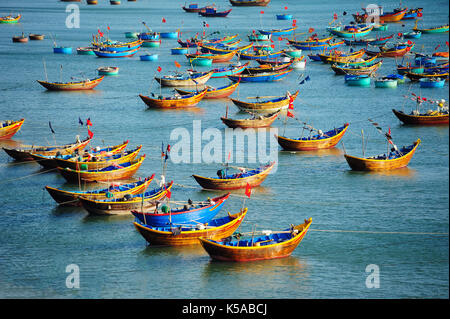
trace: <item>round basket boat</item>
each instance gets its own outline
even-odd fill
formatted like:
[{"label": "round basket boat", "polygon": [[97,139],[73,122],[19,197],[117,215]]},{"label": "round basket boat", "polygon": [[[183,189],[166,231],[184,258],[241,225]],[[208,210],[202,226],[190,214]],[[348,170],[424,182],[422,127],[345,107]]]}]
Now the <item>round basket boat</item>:
[{"label": "round basket boat", "polygon": [[140,58],[141,61],[154,61],[158,60],[158,54],[144,54],[146,55],[141,55]]},{"label": "round basket boat", "polygon": [[395,79],[379,79],[375,80],[375,87],[378,88],[396,88],[397,86],[397,80]]},{"label": "round basket boat", "polygon": [[190,58],[189,61],[191,65],[202,66],[211,66],[212,64],[212,59],[202,58]]},{"label": "round basket boat", "polygon": [[278,20],[292,20],[293,16],[290,14],[278,14],[276,15],[277,19]]},{"label": "round basket boat", "polygon": [[23,36],[14,36],[12,39],[13,42],[18,43],[24,43],[28,42],[29,38],[22,35]]},{"label": "round basket boat", "polygon": [[128,38],[138,38],[139,32],[125,32],[125,37]]},{"label": "round basket boat", "polygon": [[101,67],[97,68],[98,74],[101,75],[117,75],[119,71],[119,67],[109,66],[105,67]]},{"label": "round basket boat", "polygon": [[45,35],[41,34],[29,34],[29,39],[32,40],[44,40]]},{"label": "round basket boat", "polygon": [[179,55],[188,54],[188,48],[179,47],[177,48],[172,48],[171,50],[171,54],[174,55]]},{"label": "round basket boat", "polygon": [[142,44],[143,47],[159,47],[161,43],[161,40],[144,40]]},{"label": "round basket boat", "polygon": [[54,53],[59,54],[72,54],[72,48],[70,47],[54,47],[53,50]]},{"label": "round basket boat", "polygon": [[161,38],[176,39],[178,38],[178,31],[174,31],[176,32],[161,32],[160,35]]},{"label": "round basket boat", "polygon": [[80,47],[76,49],[77,53],[77,54],[82,55],[95,55],[94,50],[93,52],[94,48],[95,47]]},{"label": "round basket boat", "polygon": [[419,80],[420,82],[420,87],[423,88],[443,88],[445,83],[445,79],[435,78],[423,78]]}]

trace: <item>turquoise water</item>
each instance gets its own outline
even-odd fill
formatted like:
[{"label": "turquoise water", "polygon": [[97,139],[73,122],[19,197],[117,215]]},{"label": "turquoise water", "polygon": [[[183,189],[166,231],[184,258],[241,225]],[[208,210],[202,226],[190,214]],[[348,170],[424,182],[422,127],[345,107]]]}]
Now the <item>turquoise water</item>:
[{"label": "turquoise water", "polygon": [[[397,145],[409,145],[419,137],[422,141],[408,168],[390,173],[360,173],[350,171],[345,159],[342,144],[330,151],[295,153],[276,151],[278,167],[246,202],[249,212],[240,229],[284,229],[309,217],[313,218],[311,230],[290,258],[242,264],[213,262],[201,247],[147,247],[145,240],[134,230],[131,217],[91,217],[83,209],[58,207],[44,189],[44,185],[74,188],[55,172],[45,172],[35,163],[16,164],[2,151],[0,156],[0,296],[4,298],[448,298],[449,136],[447,127],[404,127],[391,112],[392,108],[411,110],[403,96],[413,93],[432,99],[449,99],[447,82],[444,89],[419,89],[418,84],[404,83],[393,89],[347,87],[342,76],[335,76],[329,66],[308,61],[306,70],[295,70],[280,82],[264,84],[242,84],[233,96],[279,95],[300,88],[294,111],[298,118],[324,130],[351,123],[343,140],[347,154],[361,156],[361,129],[365,134],[367,156],[386,152],[386,141],[366,119],[374,119],[386,130],[390,129]],[[225,129],[219,117],[224,115],[228,103],[230,116],[244,116],[227,100],[204,100],[192,111],[168,111],[148,110],[137,94],[160,93],[154,78],[159,65],[165,74],[175,70],[174,59],[185,69],[189,67],[184,57],[170,55],[170,49],[177,46],[176,40],[164,39],[160,48],[144,48],[133,58],[110,60],[76,54],[76,47],[89,45],[93,33],[100,29],[114,39],[125,40],[124,31],[142,31],[142,20],[155,31],[173,31],[179,27],[183,38],[201,32],[203,20],[209,23],[208,33],[219,30],[222,35],[239,34],[243,44],[252,29],[288,27],[291,22],[275,20],[285,5],[297,20],[298,32],[306,32],[312,26],[321,36],[335,13],[362,11],[358,1],[316,1],[312,3],[273,0],[267,8],[234,8],[226,19],[207,19],[182,11],[183,1],[123,1],[121,6],[110,6],[107,0],[94,7],[80,2],[80,29],[65,28],[66,3],[49,0],[6,1],[0,3],[0,14],[21,13],[23,17],[18,25],[0,25],[0,100],[1,120],[27,118],[21,131],[2,145],[70,143],[77,134],[87,136],[86,129],[78,126],[78,117],[92,119],[93,145],[115,145],[129,138],[131,147],[142,144],[147,157],[136,176],[161,175],[160,142],[174,144],[169,135],[178,127],[192,132],[193,120],[201,120],[201,128]],[[190,175],[215,176],[219,163],[169,163],[166,177],[176,183],[172,196],[173,200],[200,200],[222,193],[201,190]],[[98,66],[112,65],[120,67],[119,76],[105,78],[92,92],[48,92],[35,81],[45,79],[44,60],[49,81],[68,80],[72,77],[94,77]],[[424,8],[423,25],[432,26],[448,23],[448,1],[423,2],[409,1],[405,5]],[[439,43],[444,50],[448,34],[434,34],[417,39],[415,50],[431,53]],[[80,270],[80,289],[66,288],[66,265],[77,264]],[[379,266],[380,288],[366,288],[366,267],[372,264]],[[31,41],[25,44],[12,43],[11,37],[22,32],[46,34],[45,41]],[[300,129],[298,123],[281,119],[273,124],[288,136],[298,136]],[[220,213],[237,212],[242,206],[242,192],[236,191]],[[410,31],[414,23],[406,20],[403,24],[391,24],[381,35]],[[74,55],[57,55],[52,52],[53,40],[59,45],[72,46]],[[139,56],[143,50],[160,54],[158,62],[141,62]],[[385,58],[379,75],[393,73],[396,60]],[[386,10],[394,8],[398,1],[383,1]],[[213,79],[210,83],[215,86],[225,85],[226,79]],[[230,4],[224,0],[216,4],[225,10]],[[312,79],[299,87],[301,75]],[[252,168],[257,165],[245,161],[237,164]],[[50,120],[56,133],[52,135],[48,126]],[[163,89],[162,94],[171,94],[171,89]],[[344,232],[340,231],[369,231],[374,233]],[[276,47],[285,45],[275,40]],[[255,159],[252,153],[245,160]]]}]

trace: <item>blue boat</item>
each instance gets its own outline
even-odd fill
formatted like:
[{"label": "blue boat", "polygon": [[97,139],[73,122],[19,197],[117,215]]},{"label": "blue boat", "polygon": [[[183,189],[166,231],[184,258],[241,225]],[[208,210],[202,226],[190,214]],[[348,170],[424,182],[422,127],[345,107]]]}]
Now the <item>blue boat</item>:
[{"label": "blue boat", "polygon": [[230,75],[226,76],[232,81],[237,82],[237,81],[244,82],[269,82],[278,81],[282,79],[290,73],[293,69],[292,68],[288,68],[280,71],[255,74],[248,74]]},{"label": "blue boat", "polygon": [[174,31],[176,32],[161,32],[160,34],[161,38],[176,39],[178,38],[178,31]]},{"label": "blue boat", "polygon": [[158,60],[158,54],[144,54],[146,55],[141,55],[140,58],[141,61],[154,61]]},{"label": "blue boat", "polygon": [[345,75],[345,81],[347,85],[352,86],[369,86],[371,82],[371,78],[367,75]]},{"label": "blue boat", "polygon": [[155,212],[148,212],[130,211],[136,218],[136,220],[147,225],[158,227],[162,227],[170,225],[178,225],[198,223],[207,223],[213,219],[220,211],[230,195],[230,192],[222,196],[210,199],[206,201],[195,203],[189,200],[184,207],[171,209],[167,206],[162,206],[161,211]]},{"label": "blue boat", "polygon": [[423,88],[443,88],[445,83],[445,79],[437,78],[423,78],[419,80],[420,82],[420,87]]},{"label": "blue boat", "polygon": [[59,54],[72,54],[72,48],[70,47],[54,47],[53,50],[54,53]]},{"label": "blue boat", "polygon": [[297,49],[314,51],[319,50],[323,51],[324,50],[328,50],[337,48],[345,43],[344,41],[339,41],[337,42],[333,42],[327,43],[329,42],[321,43],[312,43],[296,44],[292,44],[290,45],[294,47]]},{"label": "blue boat", "polygon": [[92,43],[94,47],[95,48],[104,51],[115,51],[113,52],[129,51],[138,48],[142,45],[142,40],[136,40],[128,42],[111,41],[109,40],[107,41],[96,43]]},{"label": "blue boat", "polygon": [[189,52],[188,53],[188,48],[180,47],[182,48],[172,48],[171,50],[171,54],[173,55],[177,55],[188,54]]},{"label": "blue boat", "polygon": [[95,55],[96,55],[101,58],[119,58],[130,57],[137,53],[139,49],[140,48],[138,48],[128,51],[122,51],[118,52],[114,51],[102,50],[103,49],[94,50]]},{"label": "blue boat", "polygon": [[160,34],[156,32],[148,32],[146,33],[140,33],[138,34],[138,38],[142,40],[159,40],[160,38]]},{"label": "blue boat", "polygon": [[292,20],[293,16],[290,14],[278,14],[276,15],[277,19],[278,20]]},{"label": "blue boat", "polygon": [[411,31],[413,32],[408,32],[403,34],[403,37],[409,39],[418,39],[420,38],[422,33],[420,32],[422,31]]},{"label": "blue boat", "polygon": [[219,68],[216,68],[212,70],[214,72],[211,78],[221,78],[226,77],[229,75],[233,75],[241,73],[248,66],[250,62],[246,63],[242,65],[238,64],[231,64],[227,66]]},{"label": "blue boat", "polygon": [[319,62],[322,61],[320,57],[316,54],[309,54],[308,56],[311,61]]}]

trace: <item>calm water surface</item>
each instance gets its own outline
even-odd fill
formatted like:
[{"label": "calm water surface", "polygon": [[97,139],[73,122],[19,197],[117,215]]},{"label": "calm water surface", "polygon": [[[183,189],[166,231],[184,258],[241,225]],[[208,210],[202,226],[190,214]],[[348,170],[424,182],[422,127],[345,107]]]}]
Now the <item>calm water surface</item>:
[{"label": "calm water surface", "polygon": [[[384,153],[387,144],[367,119],[374,119],[386,130],[390,128],[396,145],[409,145],[419,137],[422,142],[408,168],[388,173],[360,173],[349,171],[342,145],[331,151],[299,153],[277,151],[278,167],[246,202],[250,212],[240,228],[249,232],[255,224],[258,229],[282,229],[312,216],[312,229],[290,258],[242,264],[213,262],[201,247],[176,248],[147,246],[145,241],[134,229],[131,217],[91,217],[83,209],[58,207],[43,188],[47,185],[74,188],[55,172],[45,172],[35,163],[15,163],[2,151],[0,156],[0,297],[7,298],[448,298],[449,140],[448,127],[410,127],[401,125],[391,112],[391,108],[410,110],[411,104],[402,97],[413,92],[431,99],[449,99],[448,84],[442,89],[419,89],[418,84],[405,83],[394,89],[351,88],[325,64],[308,62],[305,70],[296,70],[280,82],[264,84],[242,84],[233,96],[241,98],[258,95],[278,95],[301,88],[294,111],[300,119],[324,130],[349,122],[351,126],[343,139],[346,153],[361,156],[361,129],[366,134],[366,155]],[[170,49],[177,46],[176,40],[164,39],[160,48],[142,48],[159,54],[158,62],[140,62],[138,54],[132,58],[110,60],[75,54],[75,47],[89,46],[92,34],[110,27],[109,37],[124,41],[124,31],[142,31],[142,20],[155,31],[173,31],[180,27],[184,38],[202,30],[202,21],[208,21],[207,33],[220,30],[220,35],[239,34],[244,44],[252,29],[288,27],[290,21],[277,21],[275,17],[286,5],[298,22],[298,32],[306,32],[312,26],[321,36],[336,11],[348,23],[350,14],[360,10],[360,1],[272,1],[261,16],[261,8],[234,8],[226,19],[205,19],[181,10],[184,1],[141,0],[112,7],[105,0],[95,7],[80,3],[80,29],[66,29],[66,4],[55,0],[0,2],[0,14],[21,13],[23,17],[18,25],[0,25],[0,120],[26,118],[21,131],[2,145],[70,143],[78,133],[85,137],[86,129],[78,126],[78,117],[92,119],[93,145],[113,145],[129,138],[131,147],[142,144],[147,158],[135,177],[161,174],[160,142],[173,144],[169,136],[174,128],[185,128],[191,133],[194,120],[201,120],[202,128],[225,129],[219,118],[230,104],[229,116],[244,116],[227,100],[205,100],[193,111],[156,111],[147,109],[137,94],[160,93],[154,78],[159,65],[165,74],[175,70],[174,59],[185,69],[189,67],[184,57],[170,55]],[[214,176],[220,163],[169,163],[167,178],[176,182],[172,197],[177,200],[201,200],[220,193],[201,190],[190,175],[195,174]],[[47,92],[35,80],[45,79],[44,60],[49,81],[68,81],[72,77],[94,77],[97,67],[105,65],[120,66],[120,75],[106,78],[93,92]],[[405,5],[424,8],[423,25],[432,26],[448,23],[448,1],[408,1]],[[444,49],[448,34],[424,35],[416,43],[415,50],[431,53],[438,44]],[[69,263],[80,266],[80,289],[66,289],[66,267]],[[380,288],[366,289],[366,265],[377,264],[380,270]],[[296,121],[277,120],[274,125],[288,136],[298,136],[301,129]],[[12,43],[11,37],[22,33],[44,33],[47,39],[23,44]],[[234,192],[221,213],[237,212],[242,205],[242,192]],[[414,22],[404,21],[405,26],[392,23],[382,35],[410,31]],[[74,55],[57,55],[52,53],[53,39],[60,45],[73,47]],[[379,75],[393,73],[396,60],[385,58]],[[317,230],[362,230],[376,233],[326,232]],[[382,1],[386,9],[394,9],[398,1]],[[211,85],[226,85],[226,79],[213,79]],[[300,77],[310,75],[311,81],[299,86]],[[223,9],[229,8],[228,0],[215,3]],[[56,133],[53,137],[48,126],[49,120]],[[163,89],[162,94],[171,94],[171,89]],[[286,45],[275,40],[276,47]],[[258,164],[238,163],[248,167]]]}]

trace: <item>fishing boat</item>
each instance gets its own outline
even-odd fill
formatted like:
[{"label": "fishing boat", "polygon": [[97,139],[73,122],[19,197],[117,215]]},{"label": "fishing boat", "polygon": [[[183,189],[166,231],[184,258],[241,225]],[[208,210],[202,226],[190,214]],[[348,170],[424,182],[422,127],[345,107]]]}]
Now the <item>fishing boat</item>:
[{"label": "fishing boat", "polygon": [[[213,99],[224,98],[230,96],[236,89],[240,83],[241,82],[230,82],[230,83],[224,86],[216,88],[208,85],[205,86],[207,90],[206,94],[204,95],[203,99]],[[176,91],[180,94],[184,95],[188,94],[192,94],[196,93],[196,92],[184,90],[176,88]]]},{"label": "fishing boat", "polygon": [[328,32],[339,37],[346,38],[350,38],[355,39],[363,37],[367,35],[372,31],[373,27],[372,25],[351,25],[347,26],[343,26],[333,27],[327,28]]},{"label": "fishing boat", "polygon": [[123,42],[107,40],[99,42],[101,41],[93,40],[92,45],[99,51],[106,52],[110,51],[111,52],[126,52],[134,50],[140,48],[143,42],[141,39],[137,39],[129,42]]},{"label": "fishing boat", "polygon": [[239,81],[244,82],[270,82],[282,80],[285,77],[294,69],[291,68],[288,68],[273,72],[268,72],[253,74],[243,74],[243,73],[236,75],[228,75],[227,77],[231,80],[235,82]]},{"label": "fishing boat", "polygon": [[137,39],[139,38],[139,32],[135,32],[130,31],[126,32],[125,31],[125,36],[126,38]]},{"label": "fishing boat", "polygon": [[0,17],[0,23],[7,24],[13,24],[18,23],[21,18],[21,15],[19,14],[15,17],[11,15]]},{"label": "fishing boat", "polygon": [[158,98],[154,97],[150,97],[142,95],[139,95],[142,100],[151,108],[160,108],[169,109],[195,107],[203,98],[207,91],[206,87],[205,89],[197,93],[190,94],[186,95],[181,95],[175,94],[177,95],[169,97],[165,97],[159,96]]},{"label": "fishing boat", "polygon": [[158,54],[143,54],[145,55],[140,55],[140,57],[139,57],[141,61],[154,61],[158,60]]},{"label": "fishing boat", "polygon": [[383,47],[379,47],[379,51],[378,52],[369,50],[366,50],[366,55],[370,56],[385,57],[402,57],[413,49],[415,44],[414,42],[408,41],[412,43],[411,44],[405,45],[397,45],[391,48]]},{"label": "fishing boat", "polygon": [[108,181],[126,179],[131,178],[137,171],[141,165],[145,158],[145,153],[139,159],[117,165],[112,165],[104,168],[91,170],[76,170],[68,168],[57,168],[61,175],[69,182],[77,183],[80,182],[89,182]]},{"label": "fishing boat", "polygon": [[289,45],[293,45],[314,44],[324,44],[328,42],[330,42],[334,40],[333,36],[326,37],[322,38],[317,37],[317,35],[315,34],[303,40],[298,40],[295,38],[291,39],[287,39],[289,44]]},{"label": "fishing boat", "polygon": [[78,47],[76,50],[78,55],[95,55],[94,51],[95,47]]},{"label": "fishing boat", "polygon": [[205,9],[205,7],[199,7],[198,4],[194,3],[195,4],[190,4],[186,7],[187,6],[182,6],[182,9],[187,12],[192,13],[197,13]]},{"label": "fishing boat", "polygon": [[251,42],[257,42],[261,41],[265,42],[266,41],[270,41],[272,36],[272,34],[267,34],[253,33],[249,35],[248,36],[248,40]]},{"label": "fishing boat", "polygon": [[154,40],[160,40],[160,33],[156,32],[154,32],[149,29],[148,32],[143,32],[138,34],[138,39],[143,40],[141,41]]},{"label": "fishing boat", "polygon": [[401,20],[409,20],[414,19],[418,17],[422,17],[422,14],[423,8],[417,8],[413,9],[409,9],[406,13]]},{"label": "fishing boat", "polygon": [[186,74],[182,74],[168,75],[160,77],[155,77],[155,80],[162,86],[172,87],[189,86],[196,86],[205,84],[211,77],[213,73],[211,70],[207,72],[196,72],[198,73],[189,72]]},{"label": "fishing boat", "polygon": [[231,9],[223,11],[217,11],[217,9],[213,7],[206,7],[205,9],[198,12],[199,15],[206,17],[225,17],[233,10]]},{"label": "fishing boat", "polygon": [[203,238],[220,239],[229,236],[235,232],[240,225],[247,213],[247,208],[245,208],[238,213],[233,215],[229,214],[224,217],[214,219],[207,223],[201,224],[192,223],[191,225],[186,224],[177,226],[173,225],[170,225],[162,227],[157,227],[146,225],[137,220],[133,223],[137,230],[149,244],[154,245],[175,246],[200,244],[199,237]]},{"label": "fishing boat", "polygon": [[19,43],[24,43],[28,42],[29,38],[22,33],[22,35],[20,36],[13,36],[12,38],[12,42]]},{"label": "fishing boat", "polygon": [[157,40],[143,40],[142,46],[145,47],[159,47],[161,44],[161,40],[159,39]]},{"label": "fishing boat", "polygon": [[299,90],[297,90],[293,95],[288,90],[284,96],[274,97],[268,96],[269,99],[260,101],[261,98],[266,98],[268,97],[256,97],[257,102],[247,102],[234,99],[230,99],[240,110],[245,111],[254,112],[271,113],[276,112],[280,110],[285,109],[289,106],[289,103],[293,103],[299,94]]},{"label": "fishing boat", "polygon": [[292,63],[291,67],[295,69],[305,69],[306,65],[306,61],[305,56],[301,56],[303,57],[297,58],[292,59]]},{"label": "fishing boat", "polygon": [[382,45],[386,44],[389,40],[393,38],[394,34],[389,36],[377,38],[360,38],[356,40],[351,40],[345,39],[344,41],[346,45],[365,45],[363,46],[372,45]]},{"label": "fishing boat", "polygon": [[44,40],[45,36],[44,34],[29,34],[29,39],[32,40]]},{"label": "fishing boat", "polygon": [[250,60],[265,59],[265,60],[269,59],[273,59],[281,56],[284,52],[282,51],[272,52],[265,50],[261,50],[259,51],[254,53],[240,52],[238,53],[239,59],[244,60]]},{"label": "fishing boat", "polygon": [[293,26],[288,28],[283,29],[279,29],[263,30],[259,30],[257,31],[261,34],[271,35],[274,36],[289,35],[293,33],[297,28],[297,26]]},{"label": "fishing boat", "polygon": [[24,118],[21,119],[17,121],[8,120],[0,122],[0,139],[6,139],[10,138],[20,130],[25,120]]},{"label": "fishing boat", "polygon": [[254,44],[252,43],[239,47],[231,47],[229,46],[230,45],[218,43],[220,44],[214,44],[210,45],[206,44],[200,44],[201,50],[204,53],[208,53],[221,54],[230,53],[234,51],[237,53],[242,52],[248,51],[250,48],[254,47]]},{"label": "fishing boat", "polygon": [[379,19],[381,23],[392,22],[397,22],[403,19],[406,14],[408,11],[408,9],[406,8],[404,9],[400,8],[398,9],[394,9],[394,11],[384,13],[379,16]]},{"label": "fishing boat", "polygon": [[340,66],[350,66],[348,67],[355,66],[370,66],[376,63],[378,63],[376,59],[378,58],[376,56],[372,56],[372,57],[366,59],[361,57],[359,58],[353,58],[347,61],[343,62],[336,62],[335,64],[339,65]]},{"label": "fishing boat", "polygon": [[289,62],[271,63],[261,64],[257,67],[248,67],[240,74],[245,75],[250,74],[248,75],[263,73],[280,71],[288,68],[292,66],[293,62],[293,60],[289,59]]},{"label": "fishing boat", "polygon": [[348,53],[346,53],[339,51],[335,50],[329,53],[319,54],[318,55],[320,58],[322,62],[327,63],[333,64],[334,63],[345,63],[351,60],[355,59],[360,58],[366,53],[366,49],[361,49],[361,50]]},{"label": "fishing boat", "polygon": [[280,111],[276,111],[276,112],[271,114],[265,115],[257,115],[253,113],[253,115],[251,118],[241,119],[234,119],[226,117],[221,117],[222,122],[227,126],[231,128],[240,128],[244,129],[251,128],[259,128],[270,127],[271,125],[276,119],[280,113]]},{"label": "fishing boat", "polygon": [[[150,225],[154,227],[165,227],[171,225],[179,226],[179,225],[196,223],[201,224],[210,222],[220,211],[231,194],[227,192],[227,194],[213,198],[209,198],[205,201],[195,202],[189,199],[184,206],[172,208],[167,205],[162,206],[159,210],[145,212],[134,210],[131,212],[139,222],[145,225]],[[176,204],[183,204],[177,201]]]},{"label": "fishing boat", "polygon": [[270,2],[272,0],[229,0],[232,6],[267,6]]},{"label": "fishing boat", "polygon": [[407,32],[403,34],[403,37],[407,39],[419,39],[421,37],[422,33],[421,31],[413,31],[411,32]]},{"label": "fishing boat", "polygon": [[[291,151],[306,151],[331,148],[337,145],[337,143],[341,140],[348,128],[349,124],[347,123],[340,127],[335,128],[326,132],[322,132],[321,130],[317,130],[308,125],[303,128],[309,129],[311,134],[307,137],[303,137],[303,136],[298,139],[291,139],[283,136],[275,135],[279,144],[284,150]],[[318,134],[311,135],[314,130]]]},{"label": "fishing boat", "polygon": [[106,67],[101,67],[97,68],[98,74],[101,75],[117,75],[119,71],[119,67],[109,66],[104,66]]},{"label": "fishing boat", "polygon": [[237,51],[235,50],[230,52],[222,54],[205,53],[201,53],[185,54],[186,58],[190,61],[194,59],[208,59],[212,60],[212,63],[220,63],[229,62],[236,55]]},{"label": "fishing boat", "polygon": [[121,198],[128,194],[141,194],[147,189],[154,177],[154,173],[152,176],[135,182],[123,184],[116,182],[108,183],[110,187],[95,190],[77,191],[70,191],[48,186],[45,186],[45,188],[53,199],[60,205],[65,206],[81,206],[79,199],[81,197],[94,200],[99,200],[111,198]]},{"label": "fishing boat", "polygon": [[290,57],[294,58],[298,58],[302,56],[302,49],[292,48],[286,48],[288,49],[284,49],[283,52]]},{"label": "fishing boat", "polygon": [[24,145],[20,148],[7,148],[3,147],[3,150],[11,157],[17,161],[34,161],[30,154],[33,153],[45,155],[54,155],[58,154],[65,155],[74,153],[77,150],[82,150],[88,145],[91,140],[90,138],[81,141],[77,138],[76,142],[71,144],[54,146],[44,146]]},{"label": "fishing boat", "polygon": [[381,66],[383,62],[382,60],[369,66],[359,66],[361,65],[353,66],[343,66],[336,64],[331,65],[331,69],[338,75],[344,75],[348,74],[355,75],[370,75],[378,70]]},{"label": "fishing boat", "polygon": [[403,75],[399,74],[390,74],[384,77],[387,79],[393,79],[397,81],[397,84],[405,83],[405,77]]},{"label": "fishing boat", "polygon": [[404,74],[412,81],[419,81],[422,79],[431,78],[435,78],[448,80],[449,74],[449,73],[448,69],[443,71],[430,69],[422,73],[410,72],[405,72]]},{"label": "fishing boat", "polygon": [[422,78],[419,80],[421,89],[422,88],[443,88],[445,83],[445,79],[437,78],[434,77],[430,78]]},{"label": "fishing boat", "polygon": [[171,50],[171,54],[174,55],[180,55],[187,54],[188,52],[188,48],[180,47],[178,48],[172,48]]},{"label": "fishing boat", "polygon": [[50,82],[37,80],[37,82],[48,90],[55,91],[64,91],[85,90],[89,90],[95,88],[104,78],[104,76],[100,76],[95,78],[80,81],[66,82]]},{"label": "fishing boat", "polygon": [[131,57],[135,55],[138,52],[139,48],[140,47],[127,51],[115,51],[107,50],[95,49],[94,52],[99,58],[118,58]]},{"label": "fishing boat", "polygon": [[429,28],[418,28],[416,23],[415,28],[414,26],[413,31],[419,31],[422,33],[427,34],[440,33],[444,33],[449,32],[449,26],[448,24],[440,26]]},{"label": "fishing boat", "polygon": [[261,167],[256,169],[252,169],[248,170],[244,168],[235,168],[239,170],[239,173],[232,174],[228,174],[228,165],[225,169],[217,171],[218,177],[216,178],[210,178],[197,175],[191,175],[199,184],[199,185],[205,189],[224,190],[242,189],[247,187],[248,184],[251,187],[255,187],[260,185],[266,178],[274,166],[276,162],[273,162]]},{"label": "fishing boat", "polygon": [[388,29],[388,24],[384,23],[380,23],[382,24],[374,24],[373,27],[373,31],[387,31]]},{"label": "fishing boat", "polygon": [[277,21],[278,20],[292,20],[293,16],[292,14],[276,14]]},{"label": "fishing boat", "polygon": [[378,88],[396,88],[397,86],[397,79],[394,79],[386,77],[381,77],[376,79],[375,80],[375,87]]},{"label": "fishing boat", "polygon": [[87,4],[90,5],[97,5],[98,4],[98,0],[87,0]]},{"label": "fishing boat", "polygon": [[364,86],[362,87],[370,86],[371,80],[370,76],[366,75],[345,75],[345,83],[350,86]]},{"label": "fishing boat", "polygon": [[319,50],[324,51],[338,48],[339,47],[345,43],[343,40],[341,41],[337,41],[331,42],[331,41],[323,43],[319,42],[319,43],[310,42],[312,43],[292,44],[291,45],[292,47],[303,50],[317,51]]},{"label": "fishing boat", "polygon": [[194,66],[211,66],[213,62],[213,60],[212,59],[204,58],[196,57],[198,58],[190,58],[189,61],[190,65]]},{"label": "fishing boat", "polygon": [[419,97],[416,97],[417,102],[417,106],[415,110],[408,114],[400,110],[391,109],[398,119],[405,124],[412,125],[434,125],[449,124],[449,115],[448,106],[445,105],[445,100],[437,101],[432,101],[428,100],[429,102],[438,104],[437,110],[428,110],[425,112],[420,112],[419,108],[422,101]]},{"label": "fishing boat", "polygon": [[83,208],[91,215],[126,215],[131,217],[130,211],[138,209],[145,210],[155,209],[157,201],[164,199],[167,194],[170,190],[173,184],[173,181],[163,186],[143,193],[135,194],[126,194],[122,197],[115,197],[103,199],[90,199],[83,197],[78,198]]},{"label": "fishing boat", "polygon": [[[221,261],[236,262],[246,262],[282,258],[290,256],[300,243],[306,234],[312,222],[311,217],[302,224],[296,225],[292,225],[287,229],[280,231],[263,230],[259,232],[239,233],[224,239],[217,240],[199,237],[199,239],[203,247],[212,259]],[[251,236],[251,239],[241,239],[245,236]],[[236,238],[233,242],[233,237]]]},{"label": "fishing boat", "polygon": [[63,156],[65,155],[48,156],[31,153],[32,158],[42,166],[46,168],[54,168],[58,167],[65,168],[70,168],[76,170],[92,170],[107,167],[115,164],[120,165],[120,164],[132,161],[136,158],[143,146],[139,146],[133,150],[118,152],[120,153],[106,153],[102,154],[98,153],[93,154],[89,153],[85,156]]},{"label": "fishing boat", "polygon": [[171,32],[160,32],[160,37],[162,38],[173,39],[177,39],[178,37],[178,33],[179,35],[178,31],[175,31]]},{"label": "fishing boat", "polygon": [[120,5],[121,3],[121,1],[119,0],[110,0],[110,4],[113,5]]},{"label": "fishing boat", "polygon": [[361,171],[378,171],[391,170],[406,167],[409,163],[417,148],[420,143],[420,139],[417,139],[413,144],[409,146],[405,146],[401,148],[397,151],[391,151],[388,153],[370,157],[364,157],[364,158],[352,156],[344,154],[344,156],[352,170]]},{"label": "fishing boat", "polygon": [[234,75],[242,73],[245,68],[249,66],[249,62],[245,62],[247,63],[241,65],[240,63],[236,64],[231,64],[227,66],[218,68],[211,70],[213,73],[210,78],[223,78],[228,76],[229,75]]},{"label": "fishing boat", "polygon": [[72,48],[70,47],[56,46],[53,48],[53,52],[56,54],[72,54]]}]

